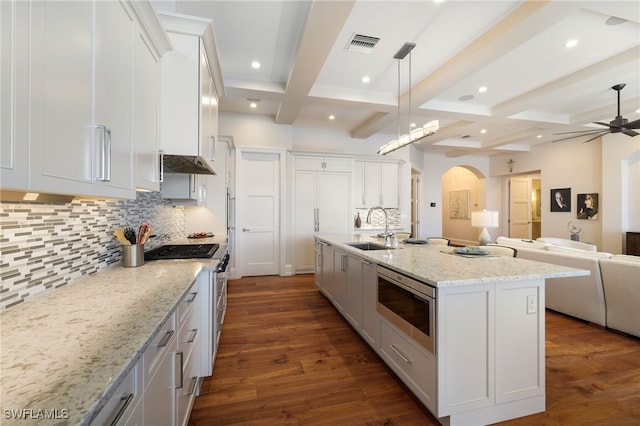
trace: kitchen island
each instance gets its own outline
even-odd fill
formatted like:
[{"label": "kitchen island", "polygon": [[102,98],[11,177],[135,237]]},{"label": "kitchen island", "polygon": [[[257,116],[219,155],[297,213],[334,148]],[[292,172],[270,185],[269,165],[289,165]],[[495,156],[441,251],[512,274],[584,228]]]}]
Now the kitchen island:
[{"label": "kitchen island", "polygon": [[[151,380],[158,376],[157,371],[166,370],[166,378],[172,381],[174,374],[173,349],[160,358],[161,350],[181,346],[179,323],[194,311],[193,321],[198,321],[199,310],[186,305],[193,301],[206,303],[203,294],[196,300],[198,278],[205,269],[214,268],[220,259],[216,256],[212,259],[151,261],[133,269],[115,265],[33,298],[18,306],[0,313],[1,340],[0,381],[3,424],[24,424],[24,420],[46,424],[89,424],[123,385],[131,384],[133,400],[121,403],[123,413],[128,405],[135,406],[143,390],[149,390]],[[155,407],[146,401],[150,408],[161,414],[164,407]],[[192,340],[197,337],[188,328],[183,329]],[[221,244],[220,252],[226,251],[226,244]],[[167,391],[174,392],[174,388],[166,387]],[[189,386],[186,377],[184,388]],[[194,244],[202,241],[187,241]]]},{"label": "kitchen island", "polygon": [[[385,240],[364,236],[351,237],[322,235],[316,237],[316,285],[424,405],[445,425],[488,424],[545,411],[545,375],[544,280],[550,278],[589,275],[588,271],[508,257],[455,254],[453,246],[400,244],[397,249],[363,250],[350,244],[354,242],[383,245]],[[418,301],[431,301],[427,311],[433,316],[430,335],[431,347],[420,342],[418,333],[408,332],[398,320],[389,314],[381,301],[381,274],[385,270],[418,283],[412,284]],[[400,314],[411,318],[413,307]]]}]

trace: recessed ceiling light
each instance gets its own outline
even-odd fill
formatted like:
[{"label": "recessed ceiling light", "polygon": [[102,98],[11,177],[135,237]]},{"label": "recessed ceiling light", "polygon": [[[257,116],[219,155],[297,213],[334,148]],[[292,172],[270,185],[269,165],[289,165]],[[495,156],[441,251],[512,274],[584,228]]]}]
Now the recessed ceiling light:
[{"label": "recessed ceiling light", "polygon": [[333,114],[328,116],[329,120],[334,120],[335,118],[335,117]]},{"label": "recessed ceiling light", "polygon": [[410,123],[410,126],[411,128],[416,127],[416,123]]},{"label": "recessed ceiling light", "polygon": [[478,92],[481,93],[485,93],[487,91],[487,87],[485,86],[481,86],[480,88],[479,86]]},{"label": "recessed ceiling light", "polygon": [[370,82],[370,77],[368,76],[363,76],[362,79],[362,83],[367,84]]},{"label": "recessed ceiling light", "polygon": [[640,109],[638,109],[634,112],[639,113],[640,113]]},{"label": "recessed ceiling light", "polygon": [[486,134],[487,132],[487,130],[485,129],[483,129],[479,132],[482,134]]},{"label": "recessed ceiling light", "polygon": [[568,40],[564,45],[565,48],[571,48],[575,47],[578,43],[578,40],[576,39],[570,39],[572,40]]},{"label": "recessed ceiling light", "polygon": [[544,136],[540,134],[536,136],[538,137],[537,138],[539,139],[543,137]]},{"label": "recessed ceiling light", "polygon": [[259,69],[261,66],[260,62],[256,61],[254,61],[251,63],[251,67],[255,69]]},{"label": "recessed ceiling light", "polygon": [[260,101],[260,99],[248,98],[247,99],[248,102],[249,100],[250,104],[249,104],[252,109],[258,108],[257,107],[257,105]]}]

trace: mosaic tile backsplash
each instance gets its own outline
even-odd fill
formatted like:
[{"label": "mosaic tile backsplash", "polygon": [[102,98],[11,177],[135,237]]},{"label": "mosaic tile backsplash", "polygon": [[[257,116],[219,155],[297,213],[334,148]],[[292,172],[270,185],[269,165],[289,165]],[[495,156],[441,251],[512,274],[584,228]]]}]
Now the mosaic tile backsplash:
[{"label": "mosaic tile backsplash", "polygon": [[40,293],[57,288],[81,276],[94,273],[120,261],[121,255],[119,245],[112,236],[113,228],[130,226],[137,230],[141,223],[145,221],[152,223],[152,234],[156,236],[144,244],[146,250],[184,236],[184,210],[179,207],[174,207],[166,200],[162,199],[159,192],[139,192],[136,200],[97,200],[79,199],[66,204],[37,204],[0,202],[0,310],[11,308]]}]

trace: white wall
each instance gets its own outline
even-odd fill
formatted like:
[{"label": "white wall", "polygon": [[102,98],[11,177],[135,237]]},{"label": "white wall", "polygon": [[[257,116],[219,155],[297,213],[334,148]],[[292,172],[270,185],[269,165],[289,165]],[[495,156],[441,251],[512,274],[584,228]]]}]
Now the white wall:
[{"label": "white wall", "polygon": [[[450,169],[457,166],[470,168],[485,176],[489,176],[489,158],[482,156],[468,156],[456,158],[451,158],[439,153],[423,153],[412,147],[411,149],[417,151],[409,157],[413,159],[421,156],[420,160],[416,160],[412,164],[413,168],[420,171],[421,187],[420,214],[420,237],[437,236],[442,234],[443,225],[442,221],[443,213],[443,191],[442,176]],[[486,178],[486,209],[498,210],[500,206],[499,180],[491,178]],[[498,235],[501,230],[490,230],[490,233]],[[436,207],[430,207],[431,203],[436,203]]]},{"label": "white wall", "polygon": [[603,213],[600,219],[602,236],[602,250],[607,252],[620,253],[626,248],[624,242],[625,232],[630,231],[640,232],[640,136],[632,137],[621,134],[603,136],[602,165],[602,185],[601,204]]},{"label": "white wall", "polygon": [[[639,170],[640,166],[634,156],[640,149],[640,138],[617,134],[606,136],[588,143],[582,143],[579,139],[538,145],[531,152],[496,156],[491,158],[491,176],[506,177],[515,174],[540,171],[542,183],[542,236],[570,238],[567,228],[568,221],[573,221],[583,225],[579,240],[596,244],[599,250],[614,253],[624,253],[623,238],[625,230],[636,230],[640,223],[638,216],[640,211],[640,195],[632,196],[640,192]],[[599,193],[599,209],[598,220],[577,220],[577,193]],[[572,209],[570,213],[550,212],[550,191],[554,188],[571,188]],[[514,159],[513,173],[509,173],[507,160]],[[635,200],[634,206],[629,206],[629,200]]]}]

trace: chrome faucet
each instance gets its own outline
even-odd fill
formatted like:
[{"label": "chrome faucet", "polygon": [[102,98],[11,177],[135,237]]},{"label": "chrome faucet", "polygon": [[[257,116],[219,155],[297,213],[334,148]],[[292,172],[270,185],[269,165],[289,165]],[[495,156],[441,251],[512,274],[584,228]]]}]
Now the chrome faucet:
[{"label": "chrome faucet", "polygon": [[371,222],[371,215],[374,210],[380,210],[384,213],[385,221],[385,230],[384,234],[385,240],[385,246],[390,247],[395,246],[394,241],[394,233],[390,232],[389,228],[388,213],[383,207],[379,206],[375,206],[370,208],[367,213],[366,222],[370,224]]}]

